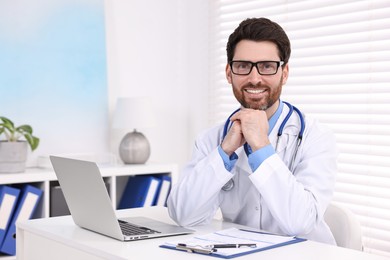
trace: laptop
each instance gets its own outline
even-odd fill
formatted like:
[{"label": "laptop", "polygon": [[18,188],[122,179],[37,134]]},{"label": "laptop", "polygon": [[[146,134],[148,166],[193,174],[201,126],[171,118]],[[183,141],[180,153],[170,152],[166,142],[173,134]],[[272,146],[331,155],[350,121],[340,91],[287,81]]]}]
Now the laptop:
[{"label": "laptop", "polygon": [[118,219],[113,208],[112,203],[97,164],[93,162],[73,159],[54,156],[50,156],[51,162],[73,219],[76,225],[88,230],[92,231],[123,241],[128,241],[186,234],[195,232],[189,229],[165,223],[152,219],[144,217],[134,217]]}]

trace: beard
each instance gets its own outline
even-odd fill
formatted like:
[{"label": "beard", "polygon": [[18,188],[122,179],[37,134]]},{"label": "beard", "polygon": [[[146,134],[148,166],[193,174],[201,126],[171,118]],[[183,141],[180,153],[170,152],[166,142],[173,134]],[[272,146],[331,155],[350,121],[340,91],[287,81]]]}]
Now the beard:
[{"label": "beard", "polygon": [[[232,83],[233,91],[235,97],[242,107],[247,108],[258,110],[266,110],[269,108],[279,100],[281,93],[283,83],[282,76],[277,85],[272,87],[268,85],[263,85],[259,83],[255,85],[249,83],[239,88]],[[259,99],[250,99],[245,96],[244,88],[260,89],[258,88],[265,89],[268,93],[268,95],[263,97]]]}]

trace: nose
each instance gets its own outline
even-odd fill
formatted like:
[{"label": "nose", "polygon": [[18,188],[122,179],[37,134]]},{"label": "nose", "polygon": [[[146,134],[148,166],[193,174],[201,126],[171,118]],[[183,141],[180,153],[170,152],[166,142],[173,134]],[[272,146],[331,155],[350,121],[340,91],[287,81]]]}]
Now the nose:
[{"label": "nose", "polygon": [[262,75],[259,74],[257,68],[254,66],[251,71],[249,75],[247,76],[248,78],[248,82],[254,85],[258,85],[257,84],[262,82]]}]

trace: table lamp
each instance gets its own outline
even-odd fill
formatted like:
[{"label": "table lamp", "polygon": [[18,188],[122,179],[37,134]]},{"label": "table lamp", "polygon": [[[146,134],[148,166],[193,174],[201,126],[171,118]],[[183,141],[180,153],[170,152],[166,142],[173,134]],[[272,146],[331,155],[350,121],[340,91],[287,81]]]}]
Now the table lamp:
[{"label": "table lamp", "polygon": [[125,98],[118,98],[113,119],[113,128],[118,129],[124,129],[128,131],[133,130],[133,131],[126,134],[121,141],[119,147],[119,155],[122,161],[126,164],[142,164],[146,162],[150,155],[150,145],[148,140],[142,133],[137,131],[137,129],[152,127],[155,125],[155,119],[151,101],[146,97],[129,97]]}]

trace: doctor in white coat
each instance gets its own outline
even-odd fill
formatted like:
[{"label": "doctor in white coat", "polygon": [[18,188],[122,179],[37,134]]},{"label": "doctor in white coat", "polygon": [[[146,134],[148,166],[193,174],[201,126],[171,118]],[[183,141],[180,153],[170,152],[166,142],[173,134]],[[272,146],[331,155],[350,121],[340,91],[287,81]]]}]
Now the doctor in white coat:
[{"label": "doctor in white coat", "polygon": [[[265,18],[245,19],[230,36],[227,45],[227,56],[226,76],[236,98],[241,105],[240,109],[229,118],[224,132],[224,125],[219,125],[200,134],[196,141],[192,159],[181,173],[178,183],[173,187],[168,200],[168,209],[171,217],[181,226],[190,226],[210,223],[220,207],[224,220],[280,234],[292,235],[330,244],[336,244],[331,232],[324,220],[324,213],[332,198],[335,183],[337,152],[335,138],[331,131],[308,117],[300,118],[298,112],[291,110],[292,114],[288,116],[290,109],[280,98],[282,87],[287,82],[289,70],[290,42],[283,29],[277,24]],[[303,136],[301,142],[297,139],[302,128]],[[282,133],[278,141],[277,135],[281,128]]]}]

